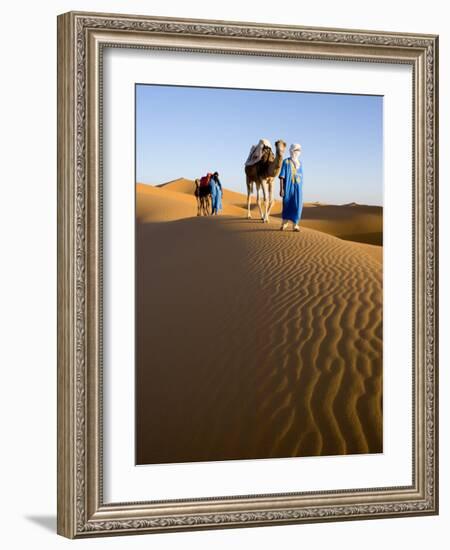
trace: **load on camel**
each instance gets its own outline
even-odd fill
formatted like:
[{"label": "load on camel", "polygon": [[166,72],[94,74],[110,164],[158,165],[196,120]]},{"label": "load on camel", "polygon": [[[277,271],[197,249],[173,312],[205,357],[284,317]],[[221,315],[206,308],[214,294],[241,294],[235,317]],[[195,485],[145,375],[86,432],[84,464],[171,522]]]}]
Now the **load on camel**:
[{"label": "load on camel", "polygon": [[[245,169],[247,189],[247,218],[251,219],[251,196],[253,192],[253,186],[256,185],[256,198],[261,218],[264,223],[268,223],[270,212],[274,202],[273,195],[273,182],[280,172],[283,160],[283,156],[286,148],[286,143],[282,140],[275,141],[276,154],[273,153],[270,142],[265,139],[261,139],[258,144],[251,147],[248,157],[245,163]],[[264,211],[262,210],[260,192],[262,191],[264,206]]]}]

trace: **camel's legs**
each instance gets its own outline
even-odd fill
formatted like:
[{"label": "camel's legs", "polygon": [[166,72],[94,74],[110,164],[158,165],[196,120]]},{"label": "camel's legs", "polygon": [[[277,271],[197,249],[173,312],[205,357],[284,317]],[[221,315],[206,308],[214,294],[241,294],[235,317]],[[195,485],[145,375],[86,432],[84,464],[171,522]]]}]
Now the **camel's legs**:
[{"label": "camel's legs", "polygon": [[269,222],[269,219],[270,213],[274,203],[273,194],[273,180],[269,180],[271,181],[268,181],[268,208],[266,214],[266,221]]},{"label": "camel's legs", "polygon": [[249,182],[247,178],[247,219],[251,219],[252,218],[251,211],[251,196],[253,192],[253,182]]},{"label": "camel's legs", "polygon": [[262,219],[263,223],[267,223],[268,221],[268,201],[267,192],[267,181],[263,181],[261,187],[262,187],[264,204],[264,214],[261,214]]},{"label": "camel's legs", "polygon": [[261,205],[260,190],[260,185],[257,184],[256,187],[256,197],[257,203],[259,210],[261,219],[263,220],[264,218],[262,209]]}]

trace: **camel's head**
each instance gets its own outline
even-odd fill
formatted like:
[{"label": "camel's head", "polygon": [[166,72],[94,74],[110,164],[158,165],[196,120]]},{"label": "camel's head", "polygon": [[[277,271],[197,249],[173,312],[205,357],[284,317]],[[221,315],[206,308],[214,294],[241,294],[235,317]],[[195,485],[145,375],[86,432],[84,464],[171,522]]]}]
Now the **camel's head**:
[{"label": "camel's head", "polygon": [[281,140],[277,140],[275,143],[276,150],[279,154],[283,155],[286,149],[287,145],[285,141]]}]

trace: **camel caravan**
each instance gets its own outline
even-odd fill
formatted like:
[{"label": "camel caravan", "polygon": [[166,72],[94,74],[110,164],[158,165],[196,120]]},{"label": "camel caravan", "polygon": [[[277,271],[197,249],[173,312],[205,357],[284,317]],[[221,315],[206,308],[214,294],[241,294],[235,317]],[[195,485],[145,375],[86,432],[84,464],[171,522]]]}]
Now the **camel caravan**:
[{"label": "camel caravan", "polygon": [[[256,200],[262,222],[267,224],[270,219],[270,213],[274,204],[274,182],[277,176],[280,180],[280,194],[283,202],[281,230],[285,230],[290,222],[292,222],[294,231],[300,231],[299,224],[303,206],[303,166],[299,159],[302,147],[297,143],[292,144],[289,150],[290,156],[284,159],[287,143],[279,139],[275,143],[275,155],[269,141],[265,139],[261,139],[258,144],[251,147],[249,154],[245,163],[245,169],[247,192],[247,218],[251,219],[251,199],[255,187],[256,189]],[[195,180],[195,194],[197,201],[197,215],[217,215],[222,209],[223,188],[220,182],[218,172],[213,172]]]},{"label": "camel caravan", "polygon": [[206,215],[218,215],[222,208],[222,201],[223,191],[218,172],[207,173],[207,175],[200,178],[195,179],[195,189],[194,193],[197,201],[197,216]]}]

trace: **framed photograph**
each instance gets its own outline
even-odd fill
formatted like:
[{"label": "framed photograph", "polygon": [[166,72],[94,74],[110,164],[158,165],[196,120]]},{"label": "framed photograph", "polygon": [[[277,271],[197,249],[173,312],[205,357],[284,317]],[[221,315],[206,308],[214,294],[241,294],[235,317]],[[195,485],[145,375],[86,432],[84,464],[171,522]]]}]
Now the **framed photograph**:
[{"label": "framed photograph", "polygon": [[233,22],[70,12],[58,17],[58,534],[71,538],[170,531],[438,514],[438,344],[437,340],[438,164],[438,36],[430,35]]}]

